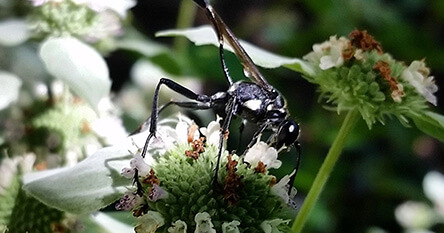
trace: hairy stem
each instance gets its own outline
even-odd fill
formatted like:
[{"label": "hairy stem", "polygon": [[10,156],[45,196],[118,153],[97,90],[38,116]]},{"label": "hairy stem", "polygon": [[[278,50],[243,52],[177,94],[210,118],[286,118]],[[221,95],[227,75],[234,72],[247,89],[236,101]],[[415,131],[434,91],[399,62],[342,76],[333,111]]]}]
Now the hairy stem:
[{"label": "hairy stem", "polygon": [[308,194],[303,204],[301,209],[296,218],[292,226],[292,231],[296,233],[300,233],[302,230],[307,220],[309,215],[320,195],[335,165],[344,146],[347,137],[351,132],[356,123],[359,118],[359,112],[356,110],[351,110],[347,115],[340,129],[338,134],[331,147],[318,173]]}]

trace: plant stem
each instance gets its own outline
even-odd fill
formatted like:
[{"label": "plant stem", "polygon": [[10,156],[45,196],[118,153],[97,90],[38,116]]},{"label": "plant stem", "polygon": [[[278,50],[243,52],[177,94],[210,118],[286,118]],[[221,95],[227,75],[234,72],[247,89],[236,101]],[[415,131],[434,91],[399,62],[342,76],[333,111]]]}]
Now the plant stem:
[{"label": "plant stem", "polygon": [[[179,10],[177,22],[176,24],[176,28],[179,29],[190,27],[193,23],[194,18],[196,10],[196,6],[194,5],[193,1],[187,0],[182,0],[181,3]],[[173,45],[176,52],[180,54],[185,54],[187,49],[187,46],[188,42],[186,38],[182,37],[176,37],[175,36]]]},{"label": "plant stem", "polygon": [[292,226],[292,231],[296,233],[300,233],[302,230],[307,220],[309,215],[321,193],[325,184],[335,165],[344,146],[347,137],[350,133],[355,125],[355,124],[359,118],[359,112],[356,110],[351,110],[346,116],[337,136],[332,145],[319,171],[307,196],[303,203],[302,207],[295,220]]}]

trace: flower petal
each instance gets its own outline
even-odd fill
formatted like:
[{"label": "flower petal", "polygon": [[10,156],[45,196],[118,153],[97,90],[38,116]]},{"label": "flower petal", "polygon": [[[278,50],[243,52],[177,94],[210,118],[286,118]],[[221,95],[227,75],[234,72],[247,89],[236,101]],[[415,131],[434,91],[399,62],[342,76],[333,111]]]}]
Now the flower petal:
[{"label": "flower petal", "polygon": [[65,211],[73,213],[86,213],[100,209],[120,198],[127,189],[126,187],[131,185],[131,181],[120,175],[121,169],[128,164],[132,157],[126,148],[114,146],[101,149],[86,159],[75,166],[70,168],[66,168],[25,175],[24,180],[24,189],[31,195],[49,206]]},{"label": "flower petal", "polygon": [[13,74],[7,72],[1,71],[0,72],[0,84],[1,82],[0,89],[0,110],[1,110],[7,107],[13,102],[17,100],[22,82],[18,77]]},{"label": "flower petal", "polygon": [[51,38],[45,41],[41,46],[39,53],[49,73],[57,78],[61,79],[65,83],[78,95],[87,101],[93,109],[97,110],[100,100],[108,95],[110,91],[111,83],[109,76],[109,70],[102,56],[95,50],[77,39],[68,37],[62,38]]},{"label": "flower petal", "polygon": [[[291,69],[296,69],[300,67],[299,71],[307,74],[311,74],[314,72],[311,66],[304,61],[297,58],[291,58],[278,55],[267,51],[257,47],[247,42],[240,40],[241,44],[256,65],[266,68],[276,68],[282,66],[291,66],[290,70]],[[205,45],[211,45],[219,46],[216,34],[212,27],[208,25],[204,25],[199,27],[193,28],[173,30],[166,30],[155,33],[159,37],[166,36],[184,36],[194,43],[198,46]],[[233,52],[233,49],[227,44],[223,46],[227,51]]]}]

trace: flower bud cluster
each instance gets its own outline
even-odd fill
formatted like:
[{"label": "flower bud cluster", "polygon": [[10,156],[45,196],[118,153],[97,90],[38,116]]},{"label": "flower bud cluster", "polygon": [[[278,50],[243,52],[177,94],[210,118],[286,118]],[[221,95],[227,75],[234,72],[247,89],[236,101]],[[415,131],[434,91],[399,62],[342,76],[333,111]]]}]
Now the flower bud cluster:
[{"label": "flower bud cluster", "polygon": [[377,121],[383,123],[386,116],[394,115],[404,124],[408,123],[407,117],[417,114],[428,108],[427,102],[437,106],[437,100],[434,94],[438,89],[430,72],[423,61],[414,61],[408,66],[392,58],[388,53],[384,53],[380,44],[370,35],[365,31],[356,30],[350,33],[349,38],[333,36],[327,41],[313,46],[313,50],[303,58],[315,67],[315,74],[307,78],[312,82],[319,85],[321,97],[327,99],[327,102],[335,107],[338,112],[343,110],[358,109],[369,128]]}]

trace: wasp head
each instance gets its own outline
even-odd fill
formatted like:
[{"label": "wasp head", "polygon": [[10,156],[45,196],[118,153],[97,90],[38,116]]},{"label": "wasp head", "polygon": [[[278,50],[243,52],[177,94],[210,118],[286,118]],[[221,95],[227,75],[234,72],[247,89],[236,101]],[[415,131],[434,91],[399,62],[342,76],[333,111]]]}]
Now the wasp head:
[{"label": "wasp head", "polygon": [[295,143],[296,143],[299,135],[300,131],[299,125],[294,121],[289,119],[285,119],[279,124],[278,129],[275,135],[274,142],[273,140],[272,146],[278,150],[284,146],[289,147]]}]

